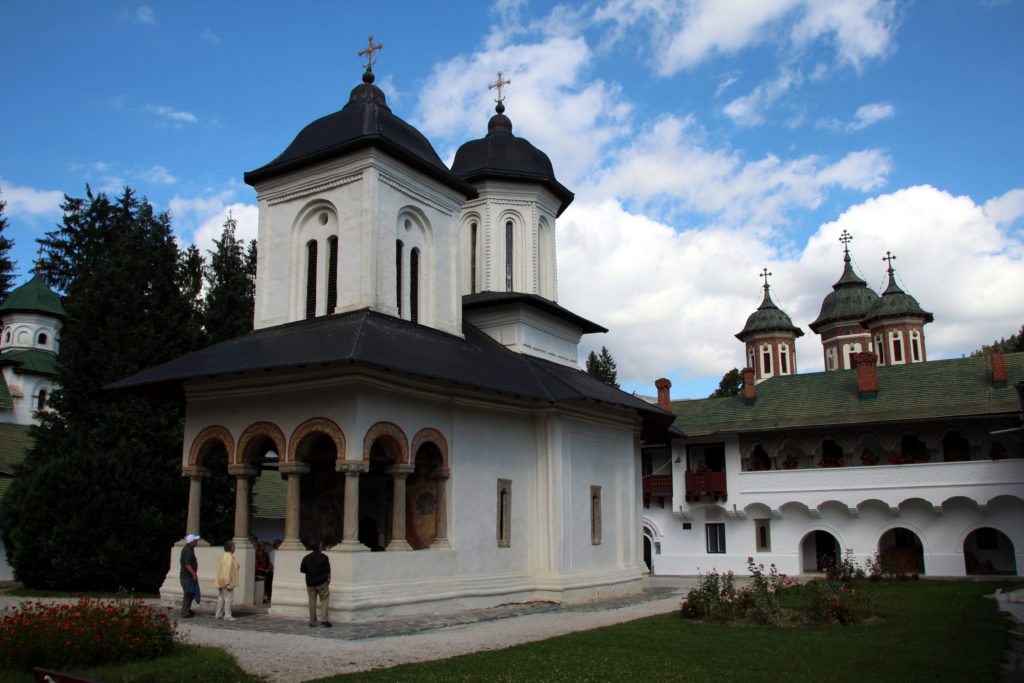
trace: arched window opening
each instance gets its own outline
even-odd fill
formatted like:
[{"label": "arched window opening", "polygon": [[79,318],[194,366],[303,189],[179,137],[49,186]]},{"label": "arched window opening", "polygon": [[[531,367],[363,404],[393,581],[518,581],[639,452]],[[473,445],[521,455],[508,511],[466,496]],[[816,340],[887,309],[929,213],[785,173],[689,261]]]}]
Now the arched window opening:
[{"label": "arched window opening", "polygon": [[334,314],[337,303],[338,259],[339,254],[337,237],[333,236],[328,239],[329,254],[328,273],[327,292],[326,296],[327,306],[326,314]]},{"label": "arched window opening", "polygon": [[413,248],[410,254],[410,263],[409,286],[410,290],[409,299],[410,320],[414,323],[418,323],[418,298],[419,276],[419,259],[420,253],[419,249]]},{"label": "arched window opening", "polygon": [[434,442],[427,442],[419,447],[415,456],[414,471],[406,478],[406,540],[414,550],[429,548],[437,536],[439,516],[445,514],[439,503],[440,499],[438,488],[444,484],[436,475],[442,463],[441,451]]},{"label": "arched window opening", "polygon": [[842,447],[833,440],[829,439],[822,442],[822,457],[819,463],[819,467],[841,467],[846,465],[845,459]]},{"label": "arched window opening", "polygon": [[300,477],[300,538],[305,546],[310,547],[318,542],[328,547],[341,543],[344,508],[344,475],[336,471],[335,465],[338,455],[338,450],[334,440],[324,432],[314,432],[304,437],[296,449],[296,457],[310,466],[310,472]]},{"label": "arched window opening", "polygon": [[756,445],[752,453],[750,460],[750,469],[754,471],[765,471],[771,469],[771,461],[766,450],[760,445]]},{"label": "arched window opening", "polygon": [[36,409],[42,411],[46,406],[46,404],[48,395],[46,389],[40,389],[37,399],[37,404]]},{"label": "arched window opening", "polygon": [[970,446],[968,441],[959,431],[952,431],[946,433],[943,438],[943,456],[945,462],[965,461],[970,460]]},{"label": "arched window opening", "polygon": [[782,344],[780,347],[780,374],[784,375],[789,374],[789,349],[788,345]]},{"label": "arched window opening", "polygon": [[37,338],[37,344],[45,346],[48,341],[48,337],[46,333],[40,332]]},{"label": "arched window opening", "polygon": [[507,221],[505,227],[505,269],[506,291],[513,292],[513,257],[514,229],[512,221]]},{"label": "arched window opening", "polygon": [[906,434],[901,439],[901,451],[898,457],[899,464],[910,463],[924,463],[930,461],[927,445],[913,434]]},{"label": "arched window opening", "polygon": [[387,471],[391,466],[399,462],[401,449],[395,440],[389,436],[379,436],[370,447],[369,470],[358,478],[360,495],[358,529],[358,540],[372,551],[384,551],[392,539],[392,533],[394,489],[394,477]]},{"label": "arched window opening", "polygon": [[396,301],[399,318],[402,316],[402,278],[403,256],[403,250],[404,246],[402,240],[396,240]]},{"label": "arched window opening", "polygon": [[11,340],[11,331],[7,330],[4,337],[4,342],[8,344]]},{"label": "arched window opening", "polygon": [[470,266],[471,288],[471,293],[477,293],[477,249],[478,229],[477,222],[472,222],[470,228]]},{"label": "arched window opening", "polygon": [[816,530],[807,534],[801,542],[801,568],[803,572],[823,572],[837,565],[840,557],[839,542],[832,534],[826,531]]},{"label": "arched window opening", "polygon": [[306,293],[306,319],[315,317],[316,313],[316,291],[317,269],[317,253],[318,249],[316,240],[312,240],[307,243],[307,270]]},{"label": "arched window opening", "polygon": [[902,363],[903,361],[902,341],[898,333],[893,335],[893,363]]},{"label": "arched window opening", "polygon": [[1017,574],[1017,570],[1013,543],[1002,531],[989,527],[983,527],[974,530],[965,539],[963,547],[966,573],[970,575],[987,574],[998,574],[1013,575]]},{"label": "arched window opening", "polygon": [[875,345],[877,349],[878,357],[878,365],[885,365],[885,346],[881,335],[877,335],[875,338]]},{"label": "arched window opening", "polygon": [[772,374],[771,347],[767,345],[762,346],[762,376],[768,376]]},{"label": "arched window opening", "polygon": [[902,577],[924,574],[924,567],[923,546],[917,535],[909,529],[898,527],[885,532],[879,540],[878,549],[879,562],[884,573]]},{"label": "arched window opening", "polygon": [[919,334],[915,331],[911,333],[911,344],[912,358],[913,362],[921,362],[920,343]]}]

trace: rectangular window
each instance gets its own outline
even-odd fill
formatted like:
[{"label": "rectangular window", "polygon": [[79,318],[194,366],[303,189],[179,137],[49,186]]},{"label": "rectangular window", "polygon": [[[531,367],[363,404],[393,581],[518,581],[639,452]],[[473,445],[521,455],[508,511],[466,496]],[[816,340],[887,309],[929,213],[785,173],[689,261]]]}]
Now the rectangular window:
[{"label": "rectangular window", "polygon": [[767,376],[772,374],[771,353],[769,349],[765,349],[762,355],[763,371],[763,375]]},{"label": "rectangular window", "polygon": [[893,337],[893,363],[902,363],[903,359],[902,346],[901,339],[897,337]]},{"label": "rectangular window", "polygon": [[513,223],[510,221],[506,223],[505,241],[506,261],[506,291],[512,292],[513,288],[513,260],[514,232]]},{"label": "rectangular window", "polygon": [[875,341],[878,353],[878,365],[885,365],[885,358],[883,338],[881,336],[877,336]]},{"label": "rectangular window", "polygon": [[706,523],[707,554],[724,554],[726,551],[725,536],[725,523]]},{"label": "rectangular window", "polygon": [[512,480],[498,479],[497,484],[497,546],[500,548],[506,548],[510,547],[511,535],[511,488]]},{"label": "rectangular window", "polygon": [[403,256],[403,242],[397,239],[396,244],[396,301],[398,317],[402,317],[402,278]]},{"label": "rectangular window", "polygon": [[789,373],[788,364],[788,347],[782,346],[780,349],[780,374],[784,375]]},{"label": "rectangular window", "polygon": [[409,292],[409,302],[410,320],[414,323],[418,323],[418,295],[419,273],[419,250],[414,248],[411,252],[410,257]]},{"label": "rectangular window", "polygon": [[602,536],[601,511],[601,486],[590,486],[590,506],[591,528],[591,541],[592,545],[600,545]]},{"label": "rectangular window", "polygon": [[475,294],[477,290],[477,225],[475,222],[471,224],[470,251],[470,256],[471,266],[470,270],[471,284],[471,293]]},{"label": "rectangular window", "polygon": [[919,340],[916,334],[912,334],[911,340],[912,352],[912,357],[914,362],[920,362],[921,358],[920,353],[920,349]]},{"label": "rectangular window", "polygon": [[327,295],[327,308],[326,312],[329,316],[335,312],[337,301],[338,258],[338,241],[336,237],[331,237],[328,239],[329,253]]},{"label": "rectangular window", "polygon": [[318,247],[316,241],[310,241],[307,245],[307,272],[306,295],[306,318],[313,318],[316,314],[316,291],[317,269],[317,255]]},{"label": "rectangular window", "polygon": [[759,552],[771,552],[770,524],[770,519],[754,519],[756,539],[755,537],[756,550]]}]

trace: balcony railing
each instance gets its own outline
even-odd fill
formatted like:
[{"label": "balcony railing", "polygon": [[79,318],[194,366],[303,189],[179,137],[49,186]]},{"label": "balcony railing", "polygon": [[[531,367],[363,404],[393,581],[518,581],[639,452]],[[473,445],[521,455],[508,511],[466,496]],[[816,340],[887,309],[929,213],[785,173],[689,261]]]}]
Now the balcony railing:
[{"label": "balcony railing", "polygon": [[705,496],[717,500],[725,500],[727,496],[726,477],[725,472],[702,472],[686,471],[685,475],[686,501],[696,501]]},{"label": "balcony railing", "polygon": [[673,492],[672,479],[672,475],[647,475],[642,478],[643,486],[642,491],[645,496],[654,496],[671,497]]}]

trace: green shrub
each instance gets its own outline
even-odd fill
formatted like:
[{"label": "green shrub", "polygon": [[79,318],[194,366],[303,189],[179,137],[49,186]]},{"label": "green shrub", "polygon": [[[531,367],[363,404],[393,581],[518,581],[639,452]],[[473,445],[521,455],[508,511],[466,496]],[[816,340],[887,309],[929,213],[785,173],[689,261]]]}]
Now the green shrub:
[{"label": "green shrub", "polygon": [[748,571],[751,577],[750,584],[737,590],[732,572],[720,574],[713,570],[709,574],[699,576],[697,587],[690,590],[681,605],[681,615],[686,618],[708,618],[718,620],[740,619],[766,625],[777,625],[783,620],[779,597],[782,592],[793,585],[792,579],[779,572],[773,562],[766,572],[764,563],[756,564],[752,557],[747,557]]},{"label": "green shrub", "polygon": [[818,624],[836,623],[843,626],[859,623],[871,615],[871,601],[865,594],[843,583],[827,580],[816,580],[806,585],[805,590],[809,595],[811,620]]},{"label": "green shrub", "polygon": [[77,603],[67,604],[28,602],[13,608],[0,616],[0,671],[29,669],[35,667],[59,668],[73,666],[94,666],[155,658],[169,653],[178,639],[174,624],[167,614],[149,608],[136,599],[100,600],[82,597]]}]

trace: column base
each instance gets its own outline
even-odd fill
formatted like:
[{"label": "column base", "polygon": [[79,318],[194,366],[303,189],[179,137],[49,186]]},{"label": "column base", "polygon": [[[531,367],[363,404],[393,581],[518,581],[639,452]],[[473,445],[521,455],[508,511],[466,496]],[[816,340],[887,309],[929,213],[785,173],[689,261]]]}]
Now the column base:
[{"label": "column base", "polygon": [[254,550],[256,546],[252,542],[250,538],[244,537],[236,537],[232,539],[235,544],[236,550]]},{"label": "column base", "polygon": [[293,551],[301,551],[306,550],[305,546],[297,539],[288,539],[284,540],[278,550]]},{"label": "column base", "polygon": [[453,547],[447,538],[440,538],[433,541],[429,547],[431,549],[449,549]]},{"label": "column base", "polygon": [[393,539],[388,545],[385,550],[388,552],[395,551],[412,551],[413,549],[411,545],[404,539]]},{"label": "column base", "polygon": [[332,551],[349,553],[362,552],[368,552],[371,550],[361,542],[354,540],[346,540],[331,549]]}]

